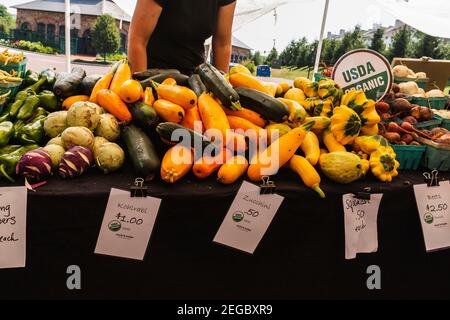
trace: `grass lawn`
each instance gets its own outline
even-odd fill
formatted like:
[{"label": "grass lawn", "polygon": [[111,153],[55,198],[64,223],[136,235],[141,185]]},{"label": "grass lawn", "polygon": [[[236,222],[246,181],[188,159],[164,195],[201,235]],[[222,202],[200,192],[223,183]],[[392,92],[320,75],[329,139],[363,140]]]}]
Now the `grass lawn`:
[{"label": "grass lawn", "polygon": [[[279,69],[271,69],[271,77],[281,78],[293,80],[297,77],[308,77],[308,68],[306,67],[302,67],[304,68],[294,69],[283,68]],[[310,78],[312,78],[313,72],[311,68],[310,74]]]}]

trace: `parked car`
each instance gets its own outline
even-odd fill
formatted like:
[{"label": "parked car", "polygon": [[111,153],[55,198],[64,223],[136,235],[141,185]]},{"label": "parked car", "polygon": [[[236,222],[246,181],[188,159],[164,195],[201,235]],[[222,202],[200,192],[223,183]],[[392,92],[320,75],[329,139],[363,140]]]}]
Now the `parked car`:
[{"label": "parked car", "polygon": [[270,77],[271,75],[271,73],[270,66],[266,65],[258,65],[257,68],[256,72],[256,76],[263,77]]}]

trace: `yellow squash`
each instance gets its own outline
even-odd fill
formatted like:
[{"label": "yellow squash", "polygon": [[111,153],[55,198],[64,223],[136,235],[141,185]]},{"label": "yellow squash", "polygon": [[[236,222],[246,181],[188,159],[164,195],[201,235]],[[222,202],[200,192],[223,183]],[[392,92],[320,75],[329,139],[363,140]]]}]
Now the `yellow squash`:
[{"label": "yellow squash", "polygon": [[131,79],[132,77],[130,66],[126,60],[124,60],[118,67],[111,82],[109,89],[114,92],[118,95],[120,95],[120,89],[124,82]]},{"label": "yellow squash", "polygon": [[323,140],[324,145],[325,145],[329,152],[338,152],[340,151],[345,152],[346,150],[345,146],[339,143],[335,138],[332,132],[328,129],[324,130],[322,138]]},{"label": "yellow squash", "polygon": [[277,99],[285,104],[288,108],[289,113],[288,122],[292,127],[296,127],[303,123],[307,115],[306,111],[299,103],[294,100],[283,98],[277,98]]},{"label": "yellow squash", "polygon": [[353,110],[346,106],[340,106],[333,109],[333,115],[331,118],[331,123],[330,128],[337,141],[342,145],[351,144],[354,140],[359,134],[361,129],[361,121],[357,113]]},{"label": "yellow squash", "polygon": [[289,160],[289,166],[293,171],[299,175],[305,185],[310,188],[317,192],[321,198],[325,198],[325,193],[321,190],[320,185],[321,179],[318,173],[308,160],[301,156],[295,155]]},{"label": "yellow squash", "polygon": [[314,166],[316,165],[319,159],[320,155],[320,150],[319,141],[317,137],[314,133],[310,131],[306,135],[302,144],[301,143],[301,148],[304,154],[305,154],[305,158]]},{"label": "yellow squash", "polygon": [[265,86],[256,78],[251,75],[244,73],[238,72],[234,72],[236,73],[230,73],[229,78],[229,80],[233,87],[241,87],[253,89],[267,94],[267,90]]},{"label": "yellow squash", "polygon": [[315,123],[311,122],[293,129],[268,146],[263,152],[256,157],[253,158],[247,172],[249,179],[253,181],[261,181],[262,176],[268,176],[276,174],[280,168],[290,160],[302,143],[307,133],[313,125]]},{"label": "yellow squash", "polygon": [[304,93],[301,89],[297,88],[291,88],[285,93],[284,98],[296,101],[303,106],[303,103],[306,99],[306,97]]},{"label": "yellow squash", "polygon": [[218,172],[217,179],[219,183],[226,184],[232,184],[238,180],[242,175],[244,175],[248,167],[248,161],[244,156],[238,155],[231,158],[224,164],[220,168]]}]

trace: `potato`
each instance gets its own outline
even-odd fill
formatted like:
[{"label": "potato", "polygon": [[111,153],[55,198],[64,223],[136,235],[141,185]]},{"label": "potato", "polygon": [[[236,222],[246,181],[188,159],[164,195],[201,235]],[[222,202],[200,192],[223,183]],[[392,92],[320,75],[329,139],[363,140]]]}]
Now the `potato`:
[{"label": "potato", "polygon": [[109,114],[103,114],[99,116],[99,122],[96,129],[95,130],[95,135],[103,137],[109,141],[114,141],[118,139],[120,135],[120,129],[119,124],[117,120],[113,115]]},{"label": "potato", "polygon": [[67,116],[68,112],[66,111],[57,111],[59,112],[54,112],[49,114],[46,119],[44,123],[44,129],[46,133],[49,137],[53,138],[61,134],[67,127]]},{"label": "potato", "polygon": [[88,128],[79,126],[77,127],[70,127],[65,130],[64,131],[61,136],[63,142],[66,149],[69,149],[75,146],[82,146],[92,150],[94,145],[94,136],[92,132]]},{"label": "potato", "polygon": [[80,101],[73,104],[70,108],[67,115],[67,123],[68,127],[85,127],[92,131],[94,131],[98,124],[100,115],[98,113],[100,107],[93,103]]}]

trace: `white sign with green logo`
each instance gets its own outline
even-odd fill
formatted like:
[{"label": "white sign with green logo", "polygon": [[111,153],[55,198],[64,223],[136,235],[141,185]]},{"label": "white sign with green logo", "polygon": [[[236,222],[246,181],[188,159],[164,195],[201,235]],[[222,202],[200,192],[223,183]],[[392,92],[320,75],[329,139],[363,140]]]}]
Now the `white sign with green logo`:
[{"label": "white sign with green logo", "polygon": [[414,191],[417,205],[425,242],[426,251],[433,251],[450,247],[450,185],[449,181],[440,182],[440,186],[434,186],[430,187],[426,184],[414,185]]},{"label": "white sign with green logo", "polygon": [[391,68],[385,57],[375,51],[367,49],[357,49],[344,54],[336,63],[333,69],[332,77],[337,84],[340,85],[345,93],[351,90],[360,90],[364,91],[367,97],[378,102],[391,88],[393,79]]},{"label": "white sign with green logo", "polygon": [[228,212],[213,241],[233,248],[253,254],[255,250],[271,223],[275,215],[284,199],[282,196],[275,194],[260,194],[260,188],[254,184],[244,181],[241,186]]}]

